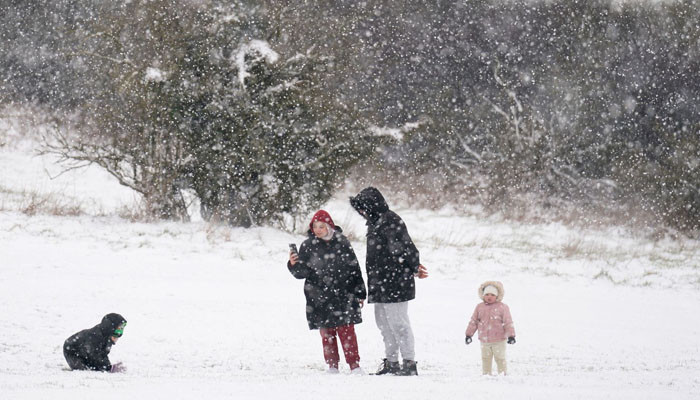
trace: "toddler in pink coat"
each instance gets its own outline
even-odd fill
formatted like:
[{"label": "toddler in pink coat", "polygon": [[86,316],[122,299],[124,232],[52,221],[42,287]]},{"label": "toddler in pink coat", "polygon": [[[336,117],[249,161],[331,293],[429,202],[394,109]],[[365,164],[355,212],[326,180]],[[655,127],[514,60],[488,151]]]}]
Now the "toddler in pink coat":
[{"label": "toddler in pink coat", "polygon": [[478,329],[482,356],[482,370],[484,375],[490,375],[492,370],[492,360],[495,358],[499,374],[507,374],[507,368],[505,355],[506,351],[506,343],[515,344],[515,335],[514,326],[508,306],[502,302],[504,291],[502,283],[497,281],[488,281],[481,284],[478,290],[478,295],[484,301],[477,305],[467,327],[465,341],[468,346],[472,341],[472,337]]}]

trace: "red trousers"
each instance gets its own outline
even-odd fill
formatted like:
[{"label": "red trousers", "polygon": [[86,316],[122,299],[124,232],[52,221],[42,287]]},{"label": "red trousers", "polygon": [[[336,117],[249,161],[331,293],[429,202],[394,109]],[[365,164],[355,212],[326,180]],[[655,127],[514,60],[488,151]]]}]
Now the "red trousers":
[{"label": "red trousers", "polygon": [[351,370],[359,367],[359,363],[360,359],[359,354],[357,340],[353,324],[331,328],[321,328],[320,333],[322,338],[324,357],[326,363],[329,367],[338,368],[339,362],[339,356],[337,344],[336,335],[340,338],[346,361],[350,365]]}]

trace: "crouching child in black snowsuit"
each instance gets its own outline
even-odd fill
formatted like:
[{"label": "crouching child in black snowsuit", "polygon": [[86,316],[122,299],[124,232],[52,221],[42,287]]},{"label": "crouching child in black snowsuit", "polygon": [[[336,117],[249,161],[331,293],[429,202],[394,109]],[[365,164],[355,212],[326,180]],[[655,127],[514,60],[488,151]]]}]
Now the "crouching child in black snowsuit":
[{"label": "crouching child in black snowsuit", "polygon": [[115,313],[111,313],[104,316],[101,322],[93,328],[83,330],[69,337],[64,343],[63,352],[66,360],[71,370],[89,370],[107,372],[122,372],[126,369],[121,363],[111,364],[108,357],[111,348],[123,334],[123,330],[126,325],[126,320],[120,315]]}]

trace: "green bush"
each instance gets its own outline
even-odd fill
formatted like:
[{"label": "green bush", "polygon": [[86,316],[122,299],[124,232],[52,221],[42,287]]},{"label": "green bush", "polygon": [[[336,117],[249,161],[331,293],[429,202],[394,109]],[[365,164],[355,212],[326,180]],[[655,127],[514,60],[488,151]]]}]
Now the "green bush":
[{"label": "green bush", "polygon": [[251,226],[279,218],[286,213],[305,213],[327,200],[350,166],[369,155],[373,140],[350,108],[319,89],[319,82],[331,72],[329,60],[312,52],[281,54],[272,49],[266,38],[274,33],[259,10],[228,2],[210,2],[205,8],[186,1],[139,1],[103,7],[97,17],[75,31],[83,45],[72,53],[72,62],[81,66],[92,79],[83,83],[89,90],[79,107],[81,118],[75,125],[78,133],[75,137],[59,136],[51,148],[70,159],[98,163],[122,182],[142,194],[149,212],[158,218],[187,218],[187,206],[181,191],[191,189],[200,201],[204,218],[225,221],[237,226]]}]

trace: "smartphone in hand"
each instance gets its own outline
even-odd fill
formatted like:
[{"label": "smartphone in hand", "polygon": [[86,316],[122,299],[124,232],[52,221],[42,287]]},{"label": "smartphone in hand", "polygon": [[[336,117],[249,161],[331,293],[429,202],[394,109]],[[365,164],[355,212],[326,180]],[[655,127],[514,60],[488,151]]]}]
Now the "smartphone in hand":
[{"label": "smartphone in hand", "polygon": [[298,257],[298,251],[295,243],[290,243],[289,245],[289,249],[291,253],[297,255]]}]

